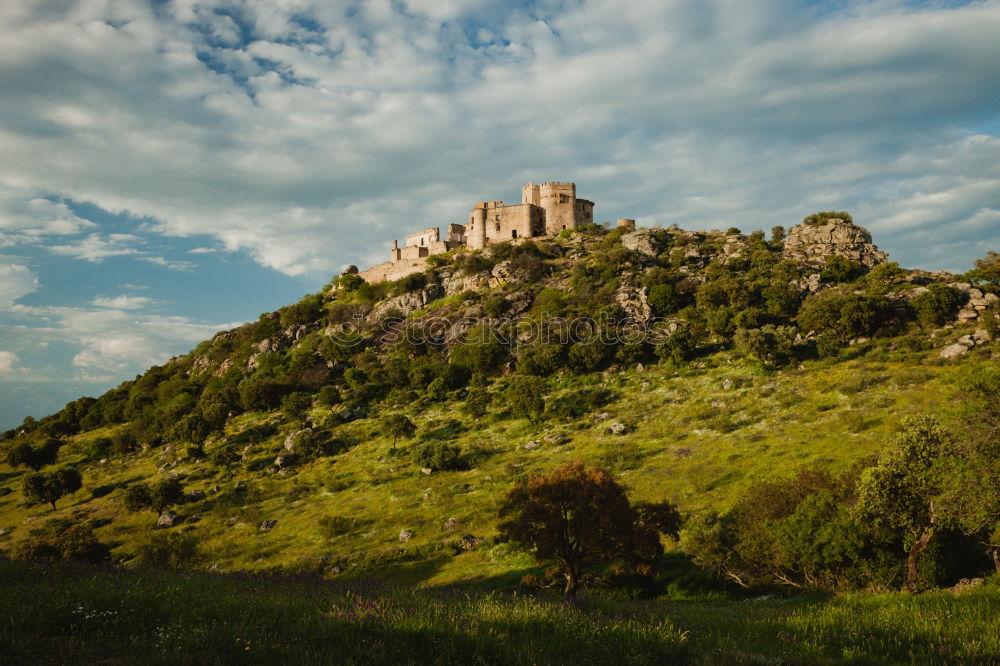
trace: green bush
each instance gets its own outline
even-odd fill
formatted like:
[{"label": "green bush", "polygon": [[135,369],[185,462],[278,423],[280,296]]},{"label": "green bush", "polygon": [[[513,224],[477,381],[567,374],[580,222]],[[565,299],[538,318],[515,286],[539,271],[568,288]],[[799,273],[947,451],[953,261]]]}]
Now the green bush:
[{"label": "green bush", "polygon": [[956,310],[964,300],[963,295],[956,289],[940,283],[934,283],[929,286],[927,291],[916,296],[910,302],[910,306],[920,323],[927,327],[931,327],[943,325],[952,319]]},{"label": "green bush", "polygon": [[811,226],[820,226],[825,224],[831,219],[841,219],[849,223],[853,223],[853,218],[847,211],[829,211],[824,212],[815,213],[804,218],[802,223]]},{"label": "green bush", "polygon": [[152,532],[137,543],[132,563],[139,566],[160,568],[167,567],[175,569],[187,569],[194,568],[202,558],[197,539],[193,535],[176,532]]},{"label": "green bush", "polygon": [[463,468],[460,446],[442,441],[434,441],[421,445],[417,450],[414,456],[414,460],[418,466],[438,471],[457,470]]},{"label": "green bush", "polygon": [[89,442],[86,447],[84,453],[87,460],[91,462],[95,462],[108,457],[112,450],[114,445],[113,441],[107,437],[99,437]]}]

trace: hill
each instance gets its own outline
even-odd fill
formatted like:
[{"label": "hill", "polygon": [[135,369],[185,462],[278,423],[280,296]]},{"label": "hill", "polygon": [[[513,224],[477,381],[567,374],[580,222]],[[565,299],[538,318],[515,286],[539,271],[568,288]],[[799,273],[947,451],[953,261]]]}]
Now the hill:
[{"label": "hill", "polygon": [[[995,363],[1000,263],[992,253],[965,276],[902,269],[871,244],[871,236],[843,213],[814,215],[788,232],[688,231],[677,229],[610,230],[595,225],[550,237],[433,255],[428,271],[373,285],[348,271],[315,295],[210,340],[95,399],[82,397],[58,413],[6,433],[3,447],[11,463],[55,440],[58,464],[82,471],[83,487],[50,504],[28,503],[20,488],[25,465],[0,467],[0,547],[13,556],[38,555],[72,525],[85,525],[118,563],[195,565],[217,571],[302,571],[430,584],[479,580],[507,586],[541,572],[528,553],[496,538],[496,509],[512,485],[569,459],[612,469],[636,500],[671,500],[688,516],[727,512],[755,482],[789,477],[807,464],[838,473],[879,450],[905,414],[947,413],[954,401],[956,378],[973,363]],[[184,494],[145,512],[135,487],[176,479]]]}]

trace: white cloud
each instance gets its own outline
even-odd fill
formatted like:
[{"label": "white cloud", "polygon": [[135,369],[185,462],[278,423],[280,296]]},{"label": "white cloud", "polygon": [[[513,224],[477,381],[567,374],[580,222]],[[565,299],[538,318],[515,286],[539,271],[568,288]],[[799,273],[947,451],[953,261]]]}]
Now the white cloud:
[{"label": "white cloud", "polygon": [[45,235],[59,235],[80,233],[84,229],[95,227],[93,223],[74,214],[65,203],[42,197],[38,191],[13,186],[0,181],[0,245],[10,245],[17,241],[31,243],[40,241]]},{"label": "white cloud", "polygon": [[137,255],[142,253],[133,246],[143,241],[140,237],[130,234],[115,233],[104,236],[94,233],[82,239],[76,240],[66,244],[49,246],[48,249],[54,253],[73,257],[91,262],[98,263],[102,262],[105,258],[114,256]]},{"label": "white cloud", "polygon": [[0,307],[10,307],[20,298],[35,291],[39,288],[39,281],[37,277],[27,265],[13,262],[18,261],[18,257],[0,256]]},{"label": "white cloud", "polygon": [[0,351],[0,377],[18,374],[22,370],[18,367],[19,359],[15,353],[7,351]]},{"label": "white cloud", "polygon": [[195,264],[191,262],[178,260],[170,260],[160,256],[148,256],[146,257],[141,257],[141,260],[173,270],[186,271],[194,269]]},{"label": "white cloud", "polygon": [[153,299],[147,297],[137,296],[122,295],[115,297],[98,297],[93,300],[92,304],[99,307],[106,308],[124,310],[135,310],[140,309],[153,302]]}]

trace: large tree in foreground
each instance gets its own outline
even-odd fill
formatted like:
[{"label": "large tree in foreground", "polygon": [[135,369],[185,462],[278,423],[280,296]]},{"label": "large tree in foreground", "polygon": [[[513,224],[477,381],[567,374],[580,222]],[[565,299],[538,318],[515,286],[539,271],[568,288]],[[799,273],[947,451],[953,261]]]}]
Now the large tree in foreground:
[{"label": "large tree in foreground", "polygon": [[620,559],[640,559],[656,557],[662,550],[656,530],[643,520],[629,502],[624,488],[615,481],[608,471],[597,468],[585,468],[581,462],[571,462],[517,486],[508,492],[499,512],[502,521],[499,527],[502,537],[530,548],[539,561],[556,561],[566,579],[565,594],[569,601],[575,597],[582,574],[588,566]]},{"label": "large tree in foreground", "polygon": [[907,552],[907,573],[903,589],[913,592],[917,589],[918,559],[938,532],[950,522],[954,500],[948,502],[946,486],[949,457],[952,452],[950,438],[935,418],[925,416],[903,419],[902,430],[880,456],[876,465],[864,470],[858,486],[858,501],[855,509],[858,519],[877,528],[886,528],[902,535]]}]

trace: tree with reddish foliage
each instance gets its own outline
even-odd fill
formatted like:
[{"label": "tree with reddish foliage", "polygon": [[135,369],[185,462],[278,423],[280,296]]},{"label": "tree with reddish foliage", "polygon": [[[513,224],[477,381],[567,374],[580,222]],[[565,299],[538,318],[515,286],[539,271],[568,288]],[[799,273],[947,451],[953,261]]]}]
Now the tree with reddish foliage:
[{"label": "tree with reddish foliage", "polygon": [[516,486],[508,492],[498,513],[502,521],[499,527],[502,537],[530,548],[539,561],[554,561],[558,563],[566,580],[565,594],[568,601],[575,599],[581,576],[587,567],[620,559],[629,560],[652,559],[663,553],[656,529],[644,521],[630,503],[623,487],[617,483],[608,471],[597,468],[585,468],[581,462],[571,462]]}]

